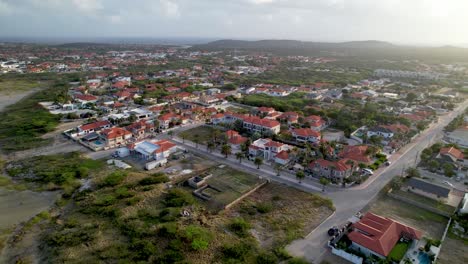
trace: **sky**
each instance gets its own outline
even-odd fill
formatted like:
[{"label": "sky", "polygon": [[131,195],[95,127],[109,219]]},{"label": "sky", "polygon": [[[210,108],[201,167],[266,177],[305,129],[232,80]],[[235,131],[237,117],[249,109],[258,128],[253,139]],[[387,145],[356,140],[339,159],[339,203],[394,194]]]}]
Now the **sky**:
[{"label": "sky", "polygon": [[119,37],[131,38],[136,37],[157,38],[190,37],[222,39],[226,38],[241,39],[289,39],[333,42],[363,40],[378,40],[401,44],[456,45],[468,45],[468,0],[0,0],[0,37],[92,38]]}]

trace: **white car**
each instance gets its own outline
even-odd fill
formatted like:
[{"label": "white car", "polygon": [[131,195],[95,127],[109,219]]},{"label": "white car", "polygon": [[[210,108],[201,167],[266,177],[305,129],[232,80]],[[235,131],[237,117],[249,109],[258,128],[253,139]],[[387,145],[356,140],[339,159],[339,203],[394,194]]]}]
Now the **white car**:
[{"label": "white car", "polygon": [[373,171],[370,169],[365,168],[361,170],[363,171],[362,172],[366,174],[373,175]]}]

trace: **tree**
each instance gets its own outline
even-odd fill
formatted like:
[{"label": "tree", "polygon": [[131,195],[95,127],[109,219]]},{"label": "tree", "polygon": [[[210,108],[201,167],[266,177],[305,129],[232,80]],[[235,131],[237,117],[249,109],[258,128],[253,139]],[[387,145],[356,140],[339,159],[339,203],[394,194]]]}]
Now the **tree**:
[{"label": "tree", "polygon": [[411,167],[407,169],[406,170],[407,177],[411,178],[414,177],[419,177],[420,175],[420,173],[418,169],[414,167]]},{"label": "tree", "polygon": [[260,167],[263,163],[263,159],[259,157],[256,157],[254,161],[254,164],[257,165],[257,169],[260,169]]},{"label": "tree", "polygon": [[406,101],[411,102],[413,102],[417,97],[418,96],[414,93],[410,92],[411,93],[408,93],[406,97]]},{"label": "tree", "polygon": [[172,130],[168,132],[168,135],[172,138],[174,133]]},{"label": "tree", "polygon": [[448,177],[451,177],[455,175],[454,168],[454,166],[453,165],[449,163],[444,163],[446,164],[443,164],[444,175]]},{"label": "tree", "polygon": [[297,171],[296,173],[296,177],[298,180],[300,184],[305,177],[305,175],[303,171]]},{"label": "tree", "polygon": [[160,131],[160,121],[157,119],[156,118],[153,122],[154,126],[156,130],[156,131]]},{"label": "tree", "polygon": [[215,144],[211,141],[207,142],[207,151],[211,153],[214,149],[215,148]]},{"label": "tree", "polygon": [[274,169],[275,167],[275,170],[277,174],[277,176],[281,176],[280,175],[282,168],[282,166],[280,164],[276,163]]},{"label": "tree", "polygon": [[194,135],[194,140],[193,140],[196,145],[196,148],[198,148],[198,145],[200,141],[199,140],[199,135],[197,134]]},{"label": "tree", "polygon": [[227,144],[224,144],[222,147],[221,152],[224,156],[225,154],[225,158],[227,158],[231,153],[231,146]]},{"label": "tree", "polygon": [[329,184],[330,182],[327,178],[323,177],[321,178],[320,179],[320,185],[321,183],[323,187],[322,189],[323,193],[325,190],[325,186]]},{"label": "tree", "polygon": [[242,163],[242,160],[244,157],[245,156],[243,152],[237,152],[236,155],[236,159],[239,160],[239,163]]},{"label": "tree", "polygon": [[437,171],[440,166],[439,162],[437,160],[433,159],[429,161],[428,164],[429,170],[433,172]]},{"label": "tree", "polygon": [[185,143],[186,136],[185,133],[182,133],[181,137],[183,141],[184,145]]}]

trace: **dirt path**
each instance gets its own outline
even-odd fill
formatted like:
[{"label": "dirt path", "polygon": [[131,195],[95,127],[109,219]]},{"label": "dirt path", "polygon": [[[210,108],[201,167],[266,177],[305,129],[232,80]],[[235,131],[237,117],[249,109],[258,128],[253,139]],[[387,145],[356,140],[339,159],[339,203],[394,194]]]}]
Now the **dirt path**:
[{"label": "dirt path", "polygon": [[25,92],[13,93],[0,93],[0,112],[2,112],[6,107],[19,101],[27,96],[28,96],[40,90],[40,88],[36,88]]}]

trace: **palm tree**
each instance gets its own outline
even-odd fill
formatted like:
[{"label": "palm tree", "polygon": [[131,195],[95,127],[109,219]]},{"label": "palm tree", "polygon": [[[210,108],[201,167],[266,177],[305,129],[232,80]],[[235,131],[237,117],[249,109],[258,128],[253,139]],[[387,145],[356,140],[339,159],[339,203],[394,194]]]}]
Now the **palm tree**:
[{"label": "palm tree", "polygon": [[280,164],[276,163],[274,169],[275,167],[275,170],[277,174],[277,176],[281,176],[280,175],[282,168],[282,166]]},{"label": "palm tree", "polygon": [[329,182],[330,182],[327,178],[323,177],[321,179],[320,177],[320,182],[322,185],[323,186],[322,190],[324,193],[325,189],[325,186],[329,184]]},{"label": "palm tree", "polygon": [[195,142],[196,146],[196,148],[198,148],[199,140],[199,135],[197,134],[194,135],[194,140],[193,141]]},{"label": "palm tree", "polygon": [[174,133],[172,130],[168,132],[168,135],[172,138]]},{"label": "palm tree", "polygon": [[214,150],[215,146],[215,145],[212,141],[208,141],[210,142],[207,142],[207,150],[208,152],[212,152]]},{"label": "palm tree", "polygon": [[298,180],[300,184],[305,177],[305,175],[303,171],[297,171],[296,173],[296,177]]},{"label": "palm tree", "polygon": [[231,146],[227,144],[225,144],[222,146],[221,153],[225,155],[225,159],[226,158],[231,154]]},{"label": "palm tree", "polygon": [[260,167],[263,163],[263,159],[259,157],[256,157],[254,161],[254,164],[257,165],[257,169],[260,169]]},{"label": "palm tree", "polygon": [[186,137],[185,133],[181,133],[181,137],[183,141],[183,144],[185,144],[185,141]]},{"label": "palm tree", "polygon": [[240,160],[239,161],[239,163],[242,163],[242,160],[244,157],[245,156],[243,152],[237,152],[236,155],[236,159]]}]

